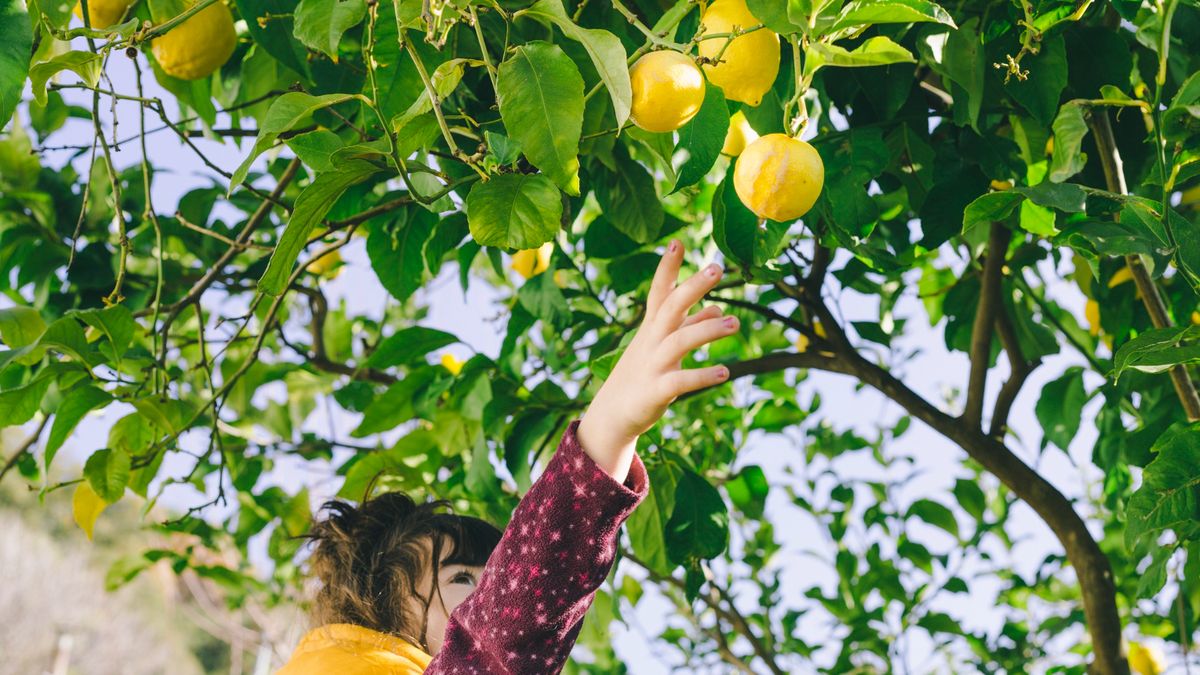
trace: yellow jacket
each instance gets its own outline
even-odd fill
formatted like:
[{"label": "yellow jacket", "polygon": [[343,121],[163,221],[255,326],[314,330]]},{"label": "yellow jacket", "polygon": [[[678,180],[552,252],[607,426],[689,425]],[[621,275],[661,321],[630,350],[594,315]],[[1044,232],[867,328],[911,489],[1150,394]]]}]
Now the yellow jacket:
[{"label": "yellow jacket", "polygon": [[289,661],[276,675],[421,675],[429,665],[431,657],[420,649],[400,638],[359,626],[344,624],[331,624],[311,630],[302,639]]}]

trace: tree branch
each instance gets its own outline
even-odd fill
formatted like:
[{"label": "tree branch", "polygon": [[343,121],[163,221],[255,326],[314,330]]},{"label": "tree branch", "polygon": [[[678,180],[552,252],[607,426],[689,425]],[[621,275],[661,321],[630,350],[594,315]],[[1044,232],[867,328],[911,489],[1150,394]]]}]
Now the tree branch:
[{"label": "tree branch", "polygon": [[0,481],[13,468],[24,454],[28,452],[41,435],[48,423],[50,416],[45,414],[42,419],[37,428],[17,449],[15,453],[8,459],[2,469],[0,469]]},{"label": "tree branch", "polygon": [[981,429],[988,368],[990,363],[994,324],[1000,292],[1002,272],[1012,232],[1003,224],[993,222],[990,227],[989,243],[985,257],[981,280],[981,290],[974,321],[970,349],[970,368],[965,409],[962,417],[965,424],[972,429]]},{"label": "tree branch", "polygon": [[[1121,158],[1106,110],[1093,109],[1089,118],[1089,125],[1094,133],[1109,192],[1124,195],[1128,194]],[[1141,254],[1131,254],[1124,257],[1155,328],[1166,328],[1172,325],[1169,314],[1158,288],[1151,277]],[[1185,366],[1179,365],[1170,370],[1170,376],[1182,405],[1190,421],[1200,421],[1200,399]],[[1169,205],[1164,203],[1161,208],[1168,209]]]},{"label": "tree branch", "polygon": [[1007,421],[1013,404],[1027,378],[1040,364],[1040,359],[1026,360],[1022,353],[1015,327],[1002,302],[996,308],[996,329],[1009,360],[1011,373],[1009,378],[1002,387],[995,402],[990,423],[989,436],[1002,442],[1008,430]]}]

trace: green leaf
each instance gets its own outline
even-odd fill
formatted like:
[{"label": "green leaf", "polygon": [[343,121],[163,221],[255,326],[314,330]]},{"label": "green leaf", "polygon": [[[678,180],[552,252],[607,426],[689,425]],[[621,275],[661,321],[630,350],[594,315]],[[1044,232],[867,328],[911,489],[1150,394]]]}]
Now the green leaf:
[{"label": "green leaf", "polygon": [[518,13],[546,20],[558,26],[565,36],[582,44],[610,95],[615,113],[617,128],[622,127],[629,117],[632,101],[632,91],[625,48],[615,35],[603,29],[584,29],[575,24],[567,15],[560,0],[540,0],[531,7]]},{"label": "green leaf", "polygon": [[947,507],[937,502],[927,499],[919,499],[909,507],[906,518],[915,516],[929,524],[944,530],[956,538],[959,536],[958,523],[952,511]]},{"label": "green leaf", "polygon": [[[432,87],[439,101],[443,101],[452,94],[461,81],[467,59],[452,59],[439,65],[430,77]],[[391,123],[393,130],[400,139],[408,135],[410,131],[405,127],[417,117],[433,110],[433,100],[422,82],[422,89],[416,98],[404,112],[392,118]]]},{"label": "green leaf", "polygon": [[932,633],[943,633],[955,635],[963,635],[963,629],[960,621],[956,620],[948,615],[940,612],[930,612],[919,619],[916,624]]},{"label": "green leaf", "polygon": [[1035,408],[1035,414],[1043,429],[1043,445],[1049,442],[1066,452],[1079,429],[1084,406],[1088,399],[1084,386],[1082,369],[1070,368],[1063,376],[1045,385]]},{"label": "green leaf", "polygon": [[89,87],[96,87],[99,81],[103,56],[95,53],[80,51],[70,51],[58,55],[49,60],[35,64],[29,68],[29,78],[33,95],[39,105],[47,105],[46,88],[48,80],[56,74],[64,70],[69,70],[76,73]]},{"label": "green leaf", "polygon": [[397,218],[392,221],[373,226],[367,240],[367,251],[372,267],[386,290],[396,299],[402,301],[407,300],[421,285],[425,279],[426,267],[423,250],[438,222],[438,216],[424,209],[410,209],[405,211],[396,211]]},{"label": "green leaf", "polygon": [[806,74],[810,74],[824,66],[851,67],[866,67],[899,63],[915,63],[916,60],[909,51],[886,36],[876,36],[868,39],[851,51],[835,44],[819,42],[810,45],[804,68]]},{"label": "green leaf", "polygon": [[1013,188],[1014,191],[1024,195],[1033,203],[1067,213],[1080,213],[1085,211],[1087,195],[1086,191],[1079,185],[1072,183],[1056,183],[1048,181],[1043,182],[1031,187],[1018,186]]},{"label": "green leaf", "polygon": [[608,221],[617,230],[639,244],[647,243],[658,238],[665,216],[662,203],[657,194],[653,177],[644,166],[620,153],[616,174],[605,174],[604,178],[595,182],[595,196]]},{"label": "green leaf", "polygon": [[518,300],[525,309],[533,316],[560,330],[567,328],[571,321],[571,313],[561,289],[554,283],[552,274],[540,274],[530,279],[524,283],[518,292]]},{"label": "green leaf", "polygon": [[43,451],[44,457],[44,466],[48,470],[56,453],[82,419],[88,412],[112,402],[112,396],[102,389],[89,385],[82,385],[69,390],[55,413],[54,420]]},{"label": "green leaf", "polygon": [[334,153],[346,146],[343,140],[330,130],[321,128],[291,137],[285,141],[288,146],[307,167],[317,173],[330,171],[335,168],[332,157]]},{"label": "green leaf", "polygon": [[979,521],[983,520],[986,507],[986,496],[975,480],[957,479],[953,492],[959,504],[969,514]]},{"label": "green leaf", "polygon": [[121,451],[109,449],[102,449],[95,452],[89,457],[84,466],[83,473],[88,482],[99,497],[109,504],[117,502],[122,497],[129,482],[131,469],[131,461],[130,456]]},{"label": "green leaf", "polygon": [[519,250],[536,248],[552,239],[561,226],[563,206],[559,190],[549,178],[540,174],[518,174],[500,174],[485,182],[478,182],[472,188],[466,199],[468,224],[473,237],[480,245]]},{"label": "green leaf", "polygon": [[437,452],[436,439],[427,430],[417,430],[400,439],[394,446],[389,449],[368,454],[354,463],[347,472],[345,481],[337,496],[346,499],[362,500],[367,497],[366,491],[370,485],[382,476],[395,476],[404,477],[418,475],[415,467],[430,455]]},{"label": "green leaf", "polygon": [[294,13],[297,8],[297,0],[237,0],[238,15],[245,20],[247,30],[256,44],[261,45],[263,49],[281,63],[306,78],[310,75],[307,60],[307,52],[302,45],[294,36]]},{"label": "green leaf", "polygon": [[294,33],[297,39],[310,48],[325,53],[336,63],[339,61],[338,46],[345,31],[361,22],[366,14],[366,0],[301,0],[294,12]]},{"label": "green leaf", "polygon": [[[20,100],[25,81],[29,72],[29,62],[33,47],[33,38],[29,16],[20,0],[0,0],[0,130],[7,125]],[[44,105],[44,90],[42,102]]]},{"label": "green leaf", "polygon": [[519,142],[529,162],[547,174],[558,186],[571,195],[579,195],[579,164],[578,155],[584,109],[583,79],[574,63],[558,46],[543,42],[531,42],[516,48],[510,57],[500,64],[498,71],[497,96],[500,114],[508,134]]},{"label": "green leaf", "polygon": [[1022,80],[1013,76],[1004,87],[1013,98],[1043,125],[1051,123],[1059,109],[1060,97],[1067,83],[1068,67],[1064,40],[1060,33],[1043,39],[1037,54],[1025,58],[1022,63],[1022,68],[1029,70],[1029,78]]},{"label": "green leaf", "polygon": [[725,551],[729,540],[728,515],[725,504],[717,490],[699,474],[685,468],[681,471],[676,488],[674,509],[665,529],[665,541],[669,557],[673,562],[682,563],[696,559],[712,559]]},{"label": "green leaf", "polygon": [[1007,219],[1025,198],[1021,193],[1014,191],[998,191],[985,194],[977,198],[965,207],[963,214],[963,226],[962,233],[965,235],[976,226],[989,224]]},{"label": "green leaf", "polygon": [[713,193],[712,211],[713,223],[713,240],[725,255],[747,271],[759,268],[774,259],[787,228],[786,224],[768,220],[762,222],[741,202],[732,184],[732,166],[730,171]]},{"label": "green leaf", "polygon": [[233,173],[226,193],[232,195],[234,189],[244,181],[254,160],[263,152],[271,147],[281,134],[298,126],[310,118],[313,113],[324,108],[354,99],[357,95],[349,94],[331,94],[320,96],[314,96],[301,92],[289,92],[274,99],[260,126],[258,135],[251,153]]},{"label": "green leaf", "polygon": [[1083,137],[1088,133],[1088,127],[1084,117],[1084,111],[1082,105],[1075,103],[1067,103],[1060,108],[1052,124],[1054,144],[1048,176],[1050,181],[1060,183],[1082,171],[1087,161],[1087,156],[1081,149]]},{"label": "green leaf", "polygon": [[804,21],[795,21],[795,17],[806,16],[812,11],[811,0],[747,0],[746,4],[753,16],[761,21],[772,31],[782,34],[789,34],[802,31],[807,27]]},{"label": "green leaf", "polygon": [[769,493],[769,484],[761,467],[757,465],[748,465],[739,471],[733,479],[725,483],[725,487],[733,503],[744,513],[752,518],[762,518],[766,499]]},{"label": "green leaf", "polygon": [[1126,509],[1127,526],[1125,532],[1126,545],[1131,549],[1143,538],[1168,528],[1193,524],[1200,519],[1200,425],[1177,423],[1165,431],[1157,440],[1152,449],[1156,458],[1144,469],[1141,487],[1131,496]]},{"label": "green leaf", "polygon": [[838,30],[850,27],[875,24],[933,22],[943,24],[953,28],[957,27],[951,16],[941,6],[926,0],[859,0],[848,3],[831,29]]},{"label": "green leaf", "polygon": [[1167,577],[1167,563],[1175,551],[1175,547],[1169,546],[1161,546],[1154,549],[1151,558],[1151,562],[1140,576],[1136,592],[1136,598],[1151,599],[1160,592],[1165,585]]},{"label": "green leaf", "polygon": [[705,99],[700,109],[694,117],[679,130],[679,140],[675,151],[682,149],[687,152],[687,158],[679,170],[672,192],[695,184],[703,180],[720,155],[729,127],[729,109],[720,87],[708,86],[705,90]]},{"label": "green leaf", "polygon": [[29,307],[18,306],[0,310],[0,342],[9,347],[15,349],[31,345],[45,332],[46,325],[37,310]]},{"label": "green leaf", "polygon": [[368,360],[367,365],[373,368],[388,368],[400,365],[408,365],[432,351],[445,347],[458,341],[457,337],[450,333],[421,326],[412,326],[398,331],[381,342]]},{"label": "green leaf", "polygon": [[137,325],[130,310],[122,305],[114,305],[104,309],[95,309],[69,312],[68,315],[81,320],[102,333],[109,341],[112,346],[114,354],[118,359],[122,358],[132,341]]},{"label": "green leaf", "polygon": [[1160,373],[1180,364],[1190,364],[1200,362],[1200,326],[1173,327],[1148,330],[1121,346],[1114,357],[1114,368],[1111,375],[1114,379],[1118,378],[1126,371],[1131,369],[1149,373]]},{"label": "green leaf", "polygon": [[659,462],[647,467],[649,491],[644,501],[628,518],[627,527],[633,551],[649,568],[663,575],[669,574],[675,566],[669,557],[665,539],[666,528],[674,510],[677,484],[681,472],[674,464]]},{"label": "green leaf", "polygon": [[351,186],[360,183],[378,172],[378,168],[364,160],[353,160],[340,165],[337,171],[319,174],[297,197],[287,226],[271,256],[268,266],[258,284],[258,290],[269,295],[277,296],[284,292],[300,252],[304,247],[312,230],[323,218],[340,196]]},{"label": "green leaf", "polygon": [[425,388],[436,377],[438,369],[433,366],[414,370],[375,399],[364,412],[362,421],[352,433],[353,437],[359,438],[390,430],[414,417],[414,401],[418,392]]},{"label": "green leaf", "polygon": [[25,385],[0,392],[0,428],[4,428],[21,425],[31,419],[38,410],[52,380],[47,370],[45,375],[40,374]]},{"label": "green leaf", "polygon": [[978,31],[978,19],[972,18],[963,24],[959,30],[950,31],[944,46],[944,55],[942,63],[947,75],[952,82],[951,93],[955,102],[954,109],[955,124],[966,124],[978,129],[977,123],[982,107],[987,64],[983,46]]},{"label": "green leaf", "polygon": [[1034,203],[1028,199],[1020,204],[1019,217],[1018,221],[1021,227],[1032,234],[1049,238],[1057,234],[1055,211]]}]

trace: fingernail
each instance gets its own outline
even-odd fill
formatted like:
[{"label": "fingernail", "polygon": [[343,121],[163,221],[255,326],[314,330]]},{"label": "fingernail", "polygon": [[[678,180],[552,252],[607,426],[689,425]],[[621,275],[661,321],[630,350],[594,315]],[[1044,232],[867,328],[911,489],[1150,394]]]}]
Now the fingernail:
[{"label": "fingernail", "polygon": [[670,243],[668,248],[669,252],[673,253],[677,251],[679,247],[679,243],[678,240],[672,240]]},{"label": "fingernail", "polygon": [[712,264],[707,267],[706,271],[707,275],[711,277],[715,277],[719,275],[721,270],[719,266],[715,264]]},{"label": "fingernail", "polygon": [[737,326],[737,317],[726,317],[723,322],[726,328],[732,329]]},{"label": "fingernail", "polygon": [[716,374],[716,380],[725,380],[729,375],[729,370],[725,367],[722,366],[717,369]]}]

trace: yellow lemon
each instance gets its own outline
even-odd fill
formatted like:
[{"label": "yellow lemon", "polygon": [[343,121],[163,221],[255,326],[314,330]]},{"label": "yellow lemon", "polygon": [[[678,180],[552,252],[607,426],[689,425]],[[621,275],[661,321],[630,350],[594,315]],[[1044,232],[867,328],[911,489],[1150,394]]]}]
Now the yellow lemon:
[{"label": "yellow lemon", "polygon": [[231,12],[223,2],[218,1],[202,10],[168,32],[152,40],[152,53],[164,72],[173,77],[185,80],[201,79],[213,73],[229,59],[235,49],[237,37]]},{"label": "yellow lemon", "polygon": [[1182,191],[1181,195],[1180,206],[1182,208],[1200,209],[1200,184]]},{"label": "yellow lemon", "polygon": [[1166,669],[1165,657],[1159,649],[1132,642],[1130,645],[1128,659],[1131,670],[1140,675],[1158,675]]},{"label": "yellow lemon", "polygon": [[[133,4],[134,0],[89,0],[88,5],[92,28],[107,28],[121,21],[129,7]],[[74,13],[77,18],[83,19],[81,3],[77,3],[74,8]]]},{"label": "yellow lemon", "polygon": [[1110,279],[1107,285],[1110,289],[1115,287],[1121,284],[1133,281],[1134,279],[1132,270],[1127,265],[1116,272]]},{"label": "yellow lemon", "polygon": [[1044,154],[1047,156],[1052,156],[1054,149],[1054,140],[1053,136],[1049,136],[1047,140],[1044,147]]},{"label": "yellow lemon", "polygon": [[[703,65],[710,82],[720,87],[727,99],[757,106],[766,92],[771,88],[779,72],[780,60],[779,36],[765,27],[732,39],[717,37],[699,40],[698,50],[701,55],[710,59],[720,58],[720,63]],[[701,20],[705,35],[732,33],[737,28],[750,29],[763,23],[748,10],[745,0],[716,0],[702,13]]]},{"label": "yellow lemon", "polygon": [[446,353],[441,356],[441,365],[453,375],[457,376],[461,372],[465,362],[459,359],[451,353]]},{"label": "yellow lemon", "polygon": [[734,170],[734,187],[741,201],[759,217],[784,222],[796,219],[808,212],[816,201],[823,187],[824,167],[819,153],[809,143],[776,133],[764,136],[749,144],[737,159]]},{"label": "yellow lemon", "polygon": [[1013,186],[1013,182],[1006,180],[999,180],[995,179],[990,182],[991,189],[998,191],[1003,191],[1010,190]]},{"label": "yellow lemon", "polygon": [[512,257],[511,268],[527,280],[547,270],[549,266],[551,255],[553,251],[553,245],[550,241],[537,249],[529,249],[516,252]]},{"label": "yellow lemon", "polygon": [[1200,325],[1200,311],[1193,311],[1190,318],[1192,325]]},{"label": "yellow lemon", "polygon": [[738,157],[748,144],[758,139],[760,137],[751,126],[742,111],[737,111],[730,119],[730,125],[722,148],[721,153],[732,157]]},{"label": "yellow lemon", "polygon": [[1097,301],[1089,299],[1085,306],[1085,317],[1089,325],[1089,333],[1093,336],[1098,336],[1101,330],[1100,317],[1100,308]]},{"label": "yellow lemon", "polygon": [[[795,344],[796,350],[801,353],[806,352],[811,344],[810,340],[805,334],[800,334]],[[813,323],[813,331],[819,338],[826,338],[826,333],[821,323],[818,321]]]},{"label": "yellow lemon", "polygon": [[633,95],[630,117],[634,124],[647,131],[659,133],[673,131],[681,127],[694,117],[702,105],[705,92],[704,76],[691,58],[676,51],[665,50],[648,53],[642,57],[629,69]]},{"label": "yellow lemon", "polygon": [[307,270],[319,276],[332,279],[337,277],[340,273],[342,268],[342,259],[339,250],[336,249],[331,252],[324,255],[308,265]]}]

